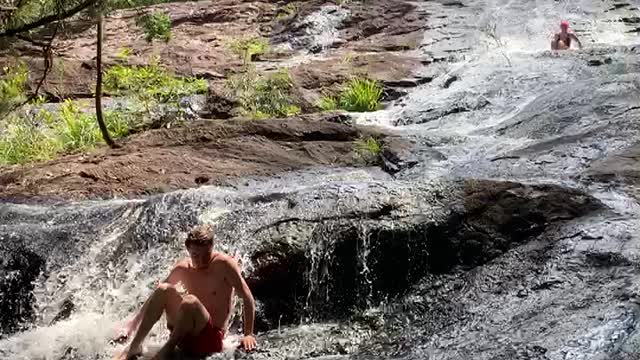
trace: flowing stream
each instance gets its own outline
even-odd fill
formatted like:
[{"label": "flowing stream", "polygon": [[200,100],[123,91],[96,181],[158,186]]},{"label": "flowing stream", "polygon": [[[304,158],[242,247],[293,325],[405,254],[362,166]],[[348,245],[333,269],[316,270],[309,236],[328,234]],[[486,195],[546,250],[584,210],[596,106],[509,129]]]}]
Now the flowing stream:
[{"label": "flowing stream", "polygon": [[[247,275],[255,269],[251,257],[278,239],[278,244],[302,244],[307,263],[298,303],[258,302],[258,316],[271,319],[261,323],[260,350],[251,356],[232,350],[239,338],[236,320],[225,343],[227,351],[211,358],[304,359],[634,359],[640,357],[640,236],[640,205],[624,186],[586,181],[582,175],[589,165],[634,144],[640,132],[640,41],[638,33],[639,0],[468,0],[416,2],[430,17],[419,54],[435,61],[419,70],[434,80],[410,91],[408,95],[374,114],[354,114],[359,123],[385,126],[415,142],[412,154],[415,164],[391,176],[377,169],[314,169],[268,178],[238,180],[236,186],[199,188],[138,200],[121,200],[44,205],[0,205],[0,334],[0,356],[4,359],[109,359],[121,346],[107,342],[119,322],[135,312],[179,256],[186,255],[181,242],[190,225],[206,222],[216,224],[216,247],[238,257]],[[455,194],[455,178],[484,178],[580,188],[606,205],[607,211],[572,220],[541,235],[555,239],[552,246],[535,239],[467,272],[399,279],[396,284],[410,289],[398,297],[379,295],[374,258],[381,256],[375,245],[381,238],[379,227],[393,233],[411,219],[442,219],[445,215],[442,204]],[[336,36],[335,25],[350,14],[330,11],[313,14],[312,43],[325,48]],[[549,50],[550,38],[562,18],[569,20],[586,49],[555,54]],[[342,245],[337,239],[348,223],[358,244],[351,262],[357,263],[353,274],[335,274],[339,261],[332,256]],[[163,325],[157,325],[149,338],[149,347],[157,346],[168,336]],[[341,304],[355,304],[362,310],[356,314],[340,314]],[[272,308],[295,307],[297,312],[276,316]],[[356,279],[350,286],[335,284],[340,276]],[[381,221],[376,216],[390,212],[402,215]],[[415,240],[409,253],[420,253],[422,242]],[[336,294],[333,289],[352,289],[352,293]],[[327,27],[330,34],[315,31]]]}]

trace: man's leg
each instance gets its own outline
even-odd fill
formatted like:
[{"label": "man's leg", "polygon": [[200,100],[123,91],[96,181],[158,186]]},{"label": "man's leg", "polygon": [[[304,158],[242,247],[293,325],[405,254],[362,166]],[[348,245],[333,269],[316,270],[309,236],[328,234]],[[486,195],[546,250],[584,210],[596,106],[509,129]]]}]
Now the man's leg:
[{"label": "man's leg", "polygon": [[165,359],[169,354],[179,343],[185,336],[190,336],[197,337],[204,328],[208,324],[210,316],[206,309],[195,296],[191,295],[185,296],[180,304],[170,337],[166,344],[161,349],[156,356],[160,360]]},{"label": "man's leg", "polygon": [[166,311],[167,320],[170,325],[176,317],[178,306],[181,303],[182,299],[176,288],[172,285],[167,283],[161,283],[148,300],[143,312],[141,322],[131,343],[125,352],[123,352],[117,359],[127,359],[142,352],[142,343],[147,335],[164,312]]}]

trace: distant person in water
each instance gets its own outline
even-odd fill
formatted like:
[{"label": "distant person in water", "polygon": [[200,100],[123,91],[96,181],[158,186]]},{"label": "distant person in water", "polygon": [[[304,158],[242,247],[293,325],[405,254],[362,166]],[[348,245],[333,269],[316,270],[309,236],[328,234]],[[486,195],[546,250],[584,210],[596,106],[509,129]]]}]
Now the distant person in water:
[{"label": "distant person in water", "polygon": [[551,50],[565,50],[570,49],[572,40],[575,40],[581,50],[582,46],[580,41],[575,34],[568,32],[569,28],[569,21],[563,20],[560,25],[561,32],[555,34],[553,39],[551,43]]},{"label": "distant person in water", "polygon": [[[176,346],[189,355],[205,356],[222,351],[224,337],[232,308],[232,298],[235,290],[243,300],[244,334],[240,344],[247,352],[256,349],[256,340],[253,333],[255,310],[255,303],[251,292],[241,274],[237,262],[230,256],[213,251],[213,230],[207,226],[197,226],[189,232],[184,244],[190,256],[179,261],[164,281],[160,283],[138,313],[121,331],[118,341],[124,341],[135,331],[135,336],[126,350],[115,357],[119,360],[130,359],[142,353],[142,343],[154,325],[164,312],[167,320],[167,326],[171,333],[169,339],[155,355],[154,360],[167,360]],[[183,285],[185,291],[179,290],[179,284]]]}]

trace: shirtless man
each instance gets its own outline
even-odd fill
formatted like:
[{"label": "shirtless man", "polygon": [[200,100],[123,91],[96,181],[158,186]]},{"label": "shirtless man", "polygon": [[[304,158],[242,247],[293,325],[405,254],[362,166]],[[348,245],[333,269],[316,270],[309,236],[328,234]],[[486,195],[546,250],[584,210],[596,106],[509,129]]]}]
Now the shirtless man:
[{"label": "shirtless man", "polygon": [[565,20],[563,20],[560,25],[561,31],[560,33],[555,34],[554,38],[551,43],[551,50],[563,50],[570,49],[572,40],[576,41],[580,49],[582,49],[582,45],[580,41],[575,34],[568,32],[569,22]]},{"label": "shirtless man", "polygon": [[[206,226],[197,226],[190,231],[184,243],[190,256],[178,262],[168,276],[157,288],[147,300],[140,311],[124,328],[122,337],[127,338],[138,328],[128,348],[115,358],[119,360],[129,359],[142,353],[142,342],[163,313],[166,313],[167,326],[171,332],[169,339],[153,358],[155,360],[165,360],[177,345],[183,351],[194,355],[205,356],[222,351],[223,340],[232,308],[231,300],[235,289],[243,300],[244,336],[240,345],[247,351],[255,350],[256,344],[253,329],[255,313],[255,303],[251,292],[241,274],[237,262],[229,256],[212,251],[213,241],[213,233],[211,228]],[[178,282],[183,285],[187,294],[182,295],[177,288]]]}]

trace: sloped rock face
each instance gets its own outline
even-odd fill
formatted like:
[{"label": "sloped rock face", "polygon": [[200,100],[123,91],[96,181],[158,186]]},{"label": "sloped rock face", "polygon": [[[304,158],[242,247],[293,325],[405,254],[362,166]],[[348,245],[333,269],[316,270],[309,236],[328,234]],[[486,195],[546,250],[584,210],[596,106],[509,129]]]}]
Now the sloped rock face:
[{"label": "sloped rock face", "polygon": [[[335,26],[337,42],[329,42],[328,47],[340,47],[346,51],[386,53],[390,51],[415,49],[422,38],[421,30],[426,22],[427,14],[421,13],[417,7],[402,0],[386,0],[373,3],[347,2],[340,6],[322,1],[315,1],[294,3],[296,9],[288,16],[281,16],[290,11],[286,3],[224,0],[168,3],[137,9],[115,11],[106,18],[103,60],[106,67],[116,64],[143,65],[151,63],[154,58],[171,72],[181,76],[195,76],[218,83],[243,69],[243,60],[231,50],[230,44],[237,39],[258,36],[271,39],[275,46],[291,40],[297,50],[323,50],[314,39],[327,36],[326,19],[306,19],[316,13],[342,12],[344,16]],[[54,44],[54,60],[47,80],[40,91],[53,101],[68,98],[92,98],[95,84],[95,30],[92,23],[79,18],[68,26],[69,31],[61,34]],[[135,22],[142,14],[154,10],[167,12],[172,19],[172,39],[166,43],[156,41],[148,44],[141,28]],[[34,91],[45,68],[40,49],[16,40],[11,44],[30,68],[28,90]],[[259,67],[268,69],[281,66],[279,62],[294,58],[296,52],[275,48],[273,53],[255,59]],[[379,76],[375,71],[379,56],[370,54],[360,59],[366,64],[371,63],[371,77],[384,80],[393,72],[386,68]],[[0,52],[0,67],[13,61],[12,52],[3,48]],[[330,62],[340,62],[345,52],[336,55]],[[131,49],[125,60],[119,55],[123,49]],[[416,63],[415,59],[405,60],[402,56],[396,55],[404,63]],[[313,69],[318,65],[311,63],[298,66]],[[406,73],[412,69],[404,68],[400,72]],[[406,75],[392,80],[401,80]],[[344,70],[341,75],[349,74]]]},{"label": "sloped rock face", "polygon": [[156,129],[132,136],[122,143],[120,149],[114,150],[103,148],[88,154],[70,155],[57,160],[21,167],[7,168],[0,176],[0,198],[13,201],[36,200],[73,200],[151,195],[184,188],[224,184],[239,176],[261,176],[316,166],[348,166],[355,163],[354,142],[364,133],[372,133],[384,138],[384,131],[353,126],[349,116],[341,113],[308,114],[295,118],[253,121],[241,120],[218,121],[214,120],[195,121],[182,127]]},{"label": "sloped rock face", "polygon": [[[244,249],[250,261],[247,265],[248,282],[261,307],[257,325],[261,330],[298,321],[302,315],[319,319],[342,318],[372,302],[405,294],[415,282],[430,274],[448,274],[457,269],[467,270],[486,263],[514,247],[525,243],[554,223],[586,215],[602,207],[598,201],[577,191],[554,186],[535,186],[487,181],[466,181],[434,184],[336,184],[292,192],[225,196],[229,213],[218,224],[216,237],[223,248],[231,244]],[[74,233],[72,224],[58,229],[55,247],[46,242],[48,229],[38,227],[26,232],[25,224],[36,224],[39,217],[50,217],[55,225],[72,219],[102,234],[126,218],[126,226],[119,231],[121,235],[101,251],[98,264],[113,263],[111,273],[103,276],[121,278],[128,270],[124,254],[135,254],[149,247],[167,248],[176,234],[197,221],[204,209],[218,206],[218,195],[212,198],[201,191],[183,195],[154,198],[142,203],[116,203],[96,208],[63,207],[29,215],[19,207],[4,207],[1,219],[17,224],[3,230],[3,237],[13,233],[11,241],[3,242],[3,258],[0,281],[3,315],[3,334],[15,331],[21,323],[33,321],[33,287],[44,277],[55,283],[55,303],[40,320],[48,323],[74,312],[73,295],[71,277],[62,258],[83,253],[88,246],[94,247],[93,235],[85,231]],[[155,266],[166,267],[166,261],[154,261],[145,265],[153,278],[164,276]],[[158,212],[169,215],[158,224]],[[246,236],[251,242],[239,242]]]},{"label": "sloped rock face", "polygon": [[[262,230],[265,237],[272,240],[252,255],[256,269],[252,275],[251,282],[257,296],[265,306],[264,317],[270,322],[262,326],[273,326],[279,322],[293,321],[310,313],[321,318],[343,317],[372,303],[405,294],[415,283],[429,274],[446,274],[482,265],[544,232],[552,224],[586,215],[603,207],[598,201],[580,192],[556,186],[528,186],[516,183],[471,180],[459,185],[449,199],[442,198],[443,204],[436,219],[420,216],[399,216],[397,208],[391,204],[383,204],[369,212],[331,218],[305,220],[297,218],[284,219]],[[278,318],[270,318],[268,314],[279,314]]]}]

